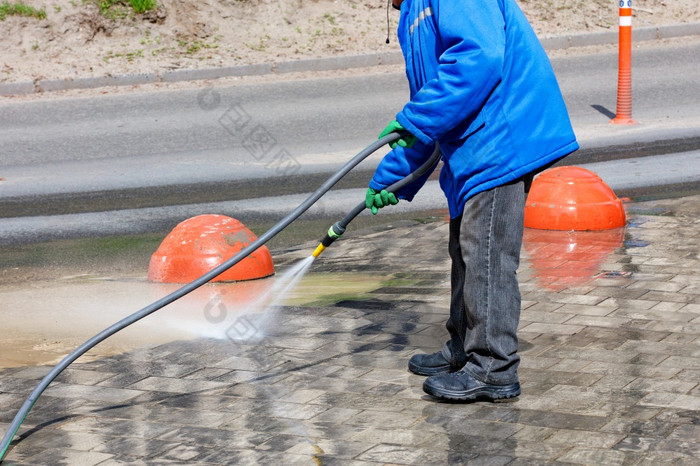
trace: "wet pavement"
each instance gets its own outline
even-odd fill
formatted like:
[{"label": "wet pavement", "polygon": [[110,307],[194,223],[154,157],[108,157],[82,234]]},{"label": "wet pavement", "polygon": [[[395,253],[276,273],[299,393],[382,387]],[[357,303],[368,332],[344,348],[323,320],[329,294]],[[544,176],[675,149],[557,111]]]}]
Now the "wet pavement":
[{"label": "wet pavement", "polygon": [[[444,219],[402,220],[350,232],[317,259],[296,295],[272,312],[231,311],[222,338],[191,337],[151,343],[147,331],[139,337],[144,345],[76,362],[47,389],[25,421],[3,464],[327,464],[697,464],[700,450],[700,196],[628,203],[627,229],[593,233],[526,231],[520,275],[523,298],[520,337],[522,395],[511,402],[458,404],[438,403],[421,392],[423,378],[407,372],[406,363],[413,353],[438,350],[445,339],[449,291],[448,226]],[[0,371],[0,430],[4,431],[25,399],[49,366],[18,366]],[[307,256],[316,245],[316,241],[271,251],[280,272]],[[112,283],[133,299],[139,279],[115,272]],[[207,304],[214,302],[221,313],[229,309],[220,298],[190,303],[199,319],[205,319]],[[313,291],[327,280],[336,282],[322,292]],[[102,281],[98,292],[110,287]]]}]

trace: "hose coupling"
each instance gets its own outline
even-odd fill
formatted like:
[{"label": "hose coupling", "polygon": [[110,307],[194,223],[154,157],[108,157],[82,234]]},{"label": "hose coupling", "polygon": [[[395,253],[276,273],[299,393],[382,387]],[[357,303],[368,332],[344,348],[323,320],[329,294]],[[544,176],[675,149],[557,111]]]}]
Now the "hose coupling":
[{"label": "hose coupling", "polygon": [[315,250],[312,255],[314,258],[318,257],[321,253],[337,239],[346,231],[346,227],[342,225],[340,221],[334,224],[328,229],[327,233],[319,245]]}]

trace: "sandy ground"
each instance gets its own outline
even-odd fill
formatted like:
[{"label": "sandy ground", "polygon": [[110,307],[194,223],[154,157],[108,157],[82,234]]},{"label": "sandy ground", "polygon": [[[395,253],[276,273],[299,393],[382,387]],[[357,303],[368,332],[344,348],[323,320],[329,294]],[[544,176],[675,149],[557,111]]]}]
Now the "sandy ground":
[{"label": "sandy ground", "polygon": [[[103,15],[93,0],[24,0],[25,4],[46,11],[46,19],[11,16],[0,22],[0,41],[3,52],[0,61],[0,82],[22,82],[34,80],[124,74],[187,68],[206,68],[319,57],[382,52],[400,50],[395,35],[398,12],[389,11],[391,44],[386,44],[387,29],[386,2],[376,0],[157,0],[157,10],[140,15],[119,4]],[[577,32],[615,30],[618,22],[617,2],[609,0],[580,0],[565,2],[549,0],[519,0],[519,4],[541,37]],[[700,5],[694,2],[635,0],[633,25],[639,27],[700,21]]]}]

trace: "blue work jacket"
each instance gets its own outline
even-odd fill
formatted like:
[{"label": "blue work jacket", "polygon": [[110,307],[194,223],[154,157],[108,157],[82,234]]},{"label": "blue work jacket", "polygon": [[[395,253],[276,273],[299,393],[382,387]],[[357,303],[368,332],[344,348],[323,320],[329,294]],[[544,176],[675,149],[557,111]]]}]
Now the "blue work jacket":
[{"label": "blue work jacket", "polygon": [[[578,148],[566,108],[549,60],[526,18],[514,0],[405,0],[401,6],[398,38],[404,55],[411,99],[396,116],[399,123],[419,139],[411,149],[395,148],[381,161],[369,186],[378,191],[412,172],[429,157],[437,142],[442,152],[443,165],[440,175],[440,185],[446,196],[451,218],[459,217],[467,200],[475,194],[507,183],[563,157]],[[400,198],[411,200],[426,180],[426,176],[397,192]]]}]

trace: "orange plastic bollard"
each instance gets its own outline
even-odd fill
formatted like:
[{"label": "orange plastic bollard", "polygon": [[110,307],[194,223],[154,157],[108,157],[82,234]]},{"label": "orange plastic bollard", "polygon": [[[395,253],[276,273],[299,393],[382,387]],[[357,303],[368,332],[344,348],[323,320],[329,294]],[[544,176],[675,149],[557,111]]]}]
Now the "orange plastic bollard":
[{"label": "orange plastic bollard", "polygon": [[[163,241],[151,258],[148,275],[150,281],[164,283],[189,283],[232,257],[257,238],[245,225],[233,218],[220,215],[200,215],[184,221],[177,225]],[[212,280],[217,282],[250,280],[274,275],[274,265],[267,246],[262,246],[250,255]]]},{"label": "orange plastic bollard", "polygon": [[624,125],[633,125],[637,123],[632,117],[632,90],[631,67],[632,39],[632,0],[619,0],[619,54],[618,77],[617,102],[616,116],[609,122],[613,124]]},{"label": "orange plastic bollard", "polygon": [[611,229],[621,227],[627,223],[623,203],[606,183],[592,171],[579,167],[565,166],[548,169],[535,178],[526,201],[525,214],[525,226],[530,228],[552,230],[574,230],[578,231]]}]

